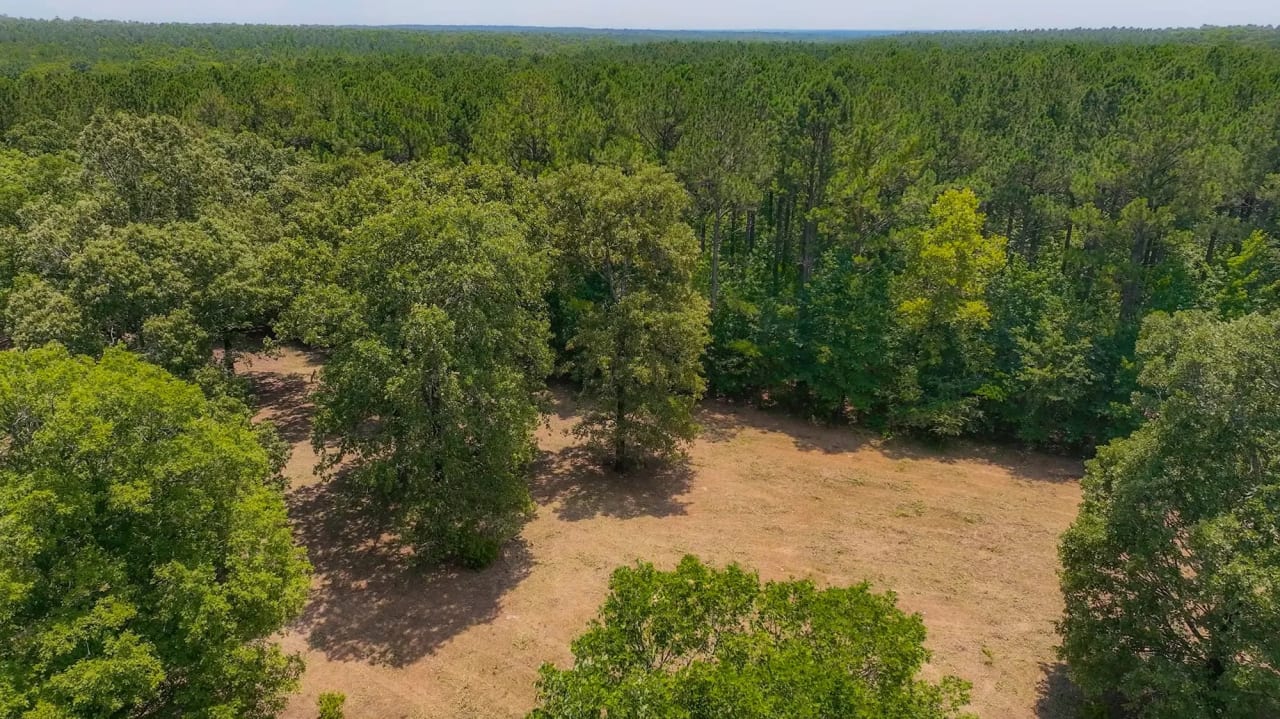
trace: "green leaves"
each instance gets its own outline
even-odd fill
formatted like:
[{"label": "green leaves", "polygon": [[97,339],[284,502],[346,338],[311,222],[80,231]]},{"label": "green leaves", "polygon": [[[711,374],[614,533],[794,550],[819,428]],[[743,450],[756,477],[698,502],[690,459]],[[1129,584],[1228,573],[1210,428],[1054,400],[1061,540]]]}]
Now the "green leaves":
[{"label": "green leaves", "polygon": [[1104,446],[1089,465],[1080,517],[1062,539],[1062,585],[1068,610],[1062,624],[1064,654],[1078,683],[1093,698],[1116,690],[1125,696],[1139,717],[1256,717],[1279,712],[1280,680],[1274,670],[1280,649],[1275,628],[1280,625],[1280,504],[1280,387],[1275,382],[1274,355],[1280,348],[1280,319],[1256,314],[1231,322],[1218,322],[1201,313],[1151,316],[1137,346],[1142,364],[1135,406],[1147,414],[1147,422],[1129,437]]},{"label": "green leaves", "polygon": [[974,426],[980,414],[978,403],[992,349],[982,334],[990,325],[991,313],[987,300],[987,288],[993,276],[1005,266],[1005,238],[983,234],[984,220],[976,194],[967,189],[945,191],[930,208],[928,225],[906,236],[906,263],[903,271],[894,277],[889,290],[895,304],[897,322],[895,340],[900,370],[889,391],[893,403],[892,418],[895,423],[941,435],[958,435]]},{"label": "green leaves", "polygon": [[453,560],[478,567],[494,560],[503,542],[515,535],[531,504],[522,470],[533,455],[532,433],[539,415],[538,394],[551,367],[543,296],[546,274],[545,259],[525,239],[526,228],[502,204],[445,196],[432,203],[406,200],[362,222],[340,253],[337,284],[312,286],[296,300],[281,327],[292,335],[333,348],[317,397],[316,444],[323,448],[328,437],[337,435],[337,448],[325,456],[331,464],[352,457],[364,485],[391,506],[400,522],[402,537],[424,561]]},{"label": "green leaves", "polygon": [[264,642],[300,611],[309,585],[304,553],[292,543],[281,494],[269,482],[274,466],[244,414],[208,403],[199,390],[121,350],[108,350],[100,362],[70,357],[60,347],[0,353],[0,422],[5,450],[0,456],[0,705],[0,716],[99,717],[134,715],[142,711],[254,717],[270,717],[298,676],[299,666]]},{"label": "green leaves", "polygon": [[695,290],[692,283],[697,254],[693,233],[679,218],[687,199],[671,175],[648,165],[629,175],[611,168],[576,166],[545,180],[552,236],[561,264],[557,289],[568,367],[580,383],[591,408],[574,431],[610,454],[616,468],[626,468],[645,455],[670,457],[697,434],[691,411],[704,389],[700,358],[707,341],[707,303]]},{"label": "green leaves", "polygon": [[1004,237],[982,235],[984,218],[978,211],[978,198],[970,189],[945,191],[930,209],[930,225],[908,240],[907,267],[894,286],[898,311],[907,327],[917,331],[940,328],[979,329],[987,326],[991,315],[985,301],[986,286],[992,276],[1005,265]]},{"label": "green leaves", "polygon": [[659,571],[650,563],[617,569],[610,579],[610,595],[589,630],[573,642],[574,668],[563,670],[544,664],[539,675],[539,707],[530,716],[560,719],[579,717],[754,717],[905,717],[915,719],[955,718],[967,700],[968,685],[950,676],[935,684],[915,678],[929,655],[923,646],[925,632],[921,619],[898,611],[893,595],[874,595],[866,585],[820,590],[807,580],[761,584],[757,576],[733,565],[718,571],[687,555],[673,571]]}]

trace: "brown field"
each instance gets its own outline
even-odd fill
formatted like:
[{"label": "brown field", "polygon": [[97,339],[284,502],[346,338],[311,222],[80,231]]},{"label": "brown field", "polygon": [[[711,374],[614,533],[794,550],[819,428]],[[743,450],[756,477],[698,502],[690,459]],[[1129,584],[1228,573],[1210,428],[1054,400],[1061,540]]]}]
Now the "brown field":
[{"label": "brown field", "polygon": [[546,661],[567,664],[569,641],[583,629],[604,597],[611,569],[640,559],[671,567],[686,552],[717,564],[737,561],[767,578],[809,577],[822,584],[847,585],[865,580],[898,593],[902,608],[924,615],[934,659],[928,674],[957,674],[973,683],[973,710],[986,719],[1073,717],[1074,698],[1054,658],[1054,621],[1062,610],[1056,584],[1056,539],[1077,511],[1079,462],[1007,449],[960,444],[938,451],[840,428],[828,428],[728,404],[708,403],[701,412],[704,435],[690,448],[688,465],[621,478],[595,468],[566,433],[575,411],[564,397],[539,436],[542,453],[531,480],[538,513],[495,565],[481,572],[446,570],[424,573],[407,570],[379,520],[345,497],[337,483],[317,481],[307,435],[310,409],[305,399],[317,362],[296,351],[274,358],[255,357],[247,369],[264,404],[262,415],[276,419],[296,448],[289,466],[291,516],[316,568],[312,597],[304,615],[282,638],[286,649],[303,653],[308,664],[301,691],[284,715],[290,719],[314,718],[316,697],[322,691],[345,691],[350,719],[426,717],[519,717],[532,707],[537,666]]}]

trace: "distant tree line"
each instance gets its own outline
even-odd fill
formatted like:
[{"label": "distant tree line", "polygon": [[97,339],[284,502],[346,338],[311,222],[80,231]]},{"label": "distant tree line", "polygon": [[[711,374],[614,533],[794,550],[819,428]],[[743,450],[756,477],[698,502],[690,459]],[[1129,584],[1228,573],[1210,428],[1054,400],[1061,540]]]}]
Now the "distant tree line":
[{"label": "distant tree line", "polygon": [[[1064,654],[1090,698],[1118,696],[1146,716],[1241,716],[1275,713],[1277,614],[1275,313],[1280,296],[1280,58],[1275,29],[919,36],[841,43],[621,42],[605,37],[0,20],[0,296],[0,412],[4,563],[0,571],[0,716],[271,715],[298,669],[265,640],[300,609],[306,567],[288,543],[278,476],[283,447],[269,430],[251,428],[236,359],[250,337],[301,341],[329,354],[320,378],[314,439],[329,470],[350,470],[355,487],[380,501],[417,559],[481,566],[494,560],[532,508],[525,475],[549,377],[569,379],[586,404],[578,432],[619,470],[674,455],[695,435],[694,406],[707,393],[828,420],[932,437],[985,436],[1062,450],[1100,450],[1089,469],[1081,518],[1063,540]],[[590,671],[544,671],[547,705],[605,696]],[[691,654],[691,673],[740,684],[749,665],[712,647]],[[802,621],[748,582],[741,586],[741,622]],[[955,713],[958,692],[900,681],[881,688],[926,700],[921,716]],[[861,607],[906,624],[866,591],[812,598],[806,608]],[[796,649],[788,632],[754,633],[763,656]],[[908,678],[923,659],[915,647],[894,661]],[[806,673],[817,656],[777,665]],[[711,698],[714,683],[678,695]],[[201,515],[243,518],[206,527]]]}]

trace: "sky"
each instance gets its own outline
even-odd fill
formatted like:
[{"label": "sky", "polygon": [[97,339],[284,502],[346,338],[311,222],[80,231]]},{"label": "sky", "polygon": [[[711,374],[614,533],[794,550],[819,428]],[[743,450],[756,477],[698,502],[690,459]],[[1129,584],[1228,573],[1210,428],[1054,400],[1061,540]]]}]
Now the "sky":
[{"label": "sky", "polygon": [[591,0],[0,0],[0,14],[19,17],[112,19],[150,21],[309,24],[383,24],[504,25],[674,29],[1006,29],[1097,27],[1157,27],[1280,23],[1280,4],[1275,0],[933,0],[629,0],[623,3]]}]

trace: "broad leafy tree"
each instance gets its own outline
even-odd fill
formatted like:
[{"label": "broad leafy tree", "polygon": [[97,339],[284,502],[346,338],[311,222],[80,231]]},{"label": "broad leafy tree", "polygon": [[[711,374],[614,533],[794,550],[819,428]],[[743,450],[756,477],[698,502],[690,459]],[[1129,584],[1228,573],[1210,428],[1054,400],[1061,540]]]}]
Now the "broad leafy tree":
[{"label": "broad leafy tree", "polygon": [[905,266],[890,285],[897,317],[898,360],[901,371],[893,386],[896,423],[945,435],[961,434],[977,418],[978,396],[992,352],[982,333],[990,326],[991,312],[986,295],[992,276],[1005,265],[1005,238],[984,233],[978,198],[971,190],[945,191],[930,208],[927,225],[905,236]]},{"label": "broad leafy tree", "polygon": [[1136,402],[1149,419],[1134,434],[1103,447],[1088,466],[1080,515],[1061,542],[1062,586],[1066,601],[1062,651],[1078,684],[1092,697],[1122,696],[1137,717],[1210,717],[1249,719],[1280,714],[1280,533],[1280,394],[1274,358],[1280,350],[1280,317],[1253,315],[1229,322],[1216,321],[1201,313],[1151,316],[1137,345],[1142,365]]},{"label": "broad leafy tree", "polygon": [[307,342],[331,348],[332,354],[321,376],[314,441],[322,448],[331,436],[337,445],[328,455],[329,463],[352,462],[361,484],[385,501],[400,521],[403,537],[423,561],[454,560],[476,567],[494,561],[503,542],[515,535],[531,505],[523,470],[534,454],[533,431],[540,415],[539,394],[551,366],[544,298],[547,264],[526,239],[526,229],[503,205],[444,198],[433,203],[405,201],[363,222],[340,253],[337,283],[316,285],[303,292],[287,315],[283,329]]},{"label": "broad leafy tree", "polygon": [[300,659],[282,653],[270,638],[301,610],[309,584],[307,561],[290,536],[282,494],[271,480],[281,460],[264,449],[244,410],[207,401],[200,390],[121,350],[109,350],[98,363],[53,347],[0,353],[0,675],[0,717],[120,718],[161,716],[272,717],[300,675]]},{"label": "broad leafy tree", "polygon": [[968,697],[968,684],[950,676],[933,683],[917,676],[930,654],[923,646],[926,631],[921,618],[898,610],[894,595],[873,593],[867,585],[822,589],[807,581],[761,583],[756,575],[734,565],[718,571],[687,555],[673,571],[659,571],[651,563],[617,569],[610,580],[610,594],[590,628],[573,642],[574,667],[565,670],[544,664],[539,679],[539,705],[530,716],[537,719],[586,719],[590,717],[746,717],[900,717],[904,719],[944,719],[958,717]]},{"label": "broad leafy tree", "polygon": [[698,249],[692,231],[680,218],[686,204],[686,194],[672,176],[653,166],[643,167],[630,174],[612,168],[576,166],[546,181],[552,234],[561,269],[559,302],[563,306],[568,363],[590,407],[576,431],[610,453],[616,469],[625,469],[646,455],[670,456],[697,433],[691,410],[705,388],[700,361],[707,339],[707,303],[692,284]]}]

